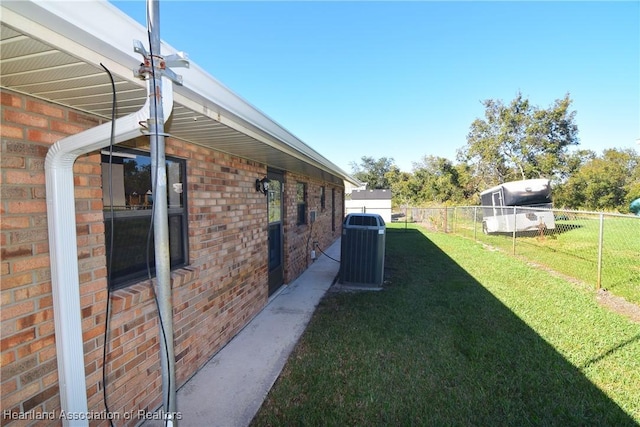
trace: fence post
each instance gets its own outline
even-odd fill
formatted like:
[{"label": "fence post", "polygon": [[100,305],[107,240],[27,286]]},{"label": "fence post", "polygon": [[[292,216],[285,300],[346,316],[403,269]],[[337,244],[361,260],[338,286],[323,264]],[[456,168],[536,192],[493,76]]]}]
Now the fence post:
[{"label": "fence post", "polygon": [[604,214],[600,212],[599,217],[599,236],[598,249],[597,272],[597,277],[596,290],[601,290],[602,261],[603,249],[603,236]]},{"label": "fence post", "polygon": [[404,220],[405,224],[405,233],[407,229],[408,213],[408,205],[406,205],[405,208],[405,222]]},{"label": "fence post", "polygon": [[513,211],[514,215],[513,217],[514,221],[513,228],[512,243],[512,247],[513,255],[516,255],[516,232],[517,226],[516,228],[517,220],[517,215],[516,206],[514,206]]},{"label": "fence post", "polygon": [[474,206],[473,217],[473,229],[474,241],[477,241],[477,229],[476,225],[477,219],[477,206]]},{"label": "fence post", "polygon": [[444,233],[447,233],[448,231],[448,210],[445,206],[444,211]]},{"label": "fence post", "polygon": [[456,233],[457,212],[457,207],[454,207],[453,210],[453,216],[452,233]]}]

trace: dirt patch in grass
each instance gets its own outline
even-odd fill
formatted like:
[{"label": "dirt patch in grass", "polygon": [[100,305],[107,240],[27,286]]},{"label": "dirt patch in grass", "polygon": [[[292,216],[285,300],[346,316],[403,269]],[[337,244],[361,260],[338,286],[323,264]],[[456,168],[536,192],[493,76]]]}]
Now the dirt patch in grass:
[{"label": "dirt patch in grass", "polygon": [[[639,306],[624,299],[623,297],[617,296],[605,289],[601,289],[596,291],[596,301],[602,306],[614,312],[627,317],[636,323],[640,323],[640,306]],[[592,287],[583,282],[576,279],[557,272],[543,265],[528,262],[528,264],[545,271],[557,277],[559,277],[581,288],[589,290],[593,289]]]},{"label": "dirt patch in grass", "polygon": [[597,302],[615,312],[623,315],[629,318],[636,323],[640,323],[640,307],[627,301],[623,298],[612,294],[606,290],[602,289],[597,292],[596,298]]},{"label": "dirt patch in grass", "polygon": [[[630,319],[636,323],[640,323],[640,306],[630,302],[621,297],[615,295],[605,289],[599,289],[596,294],[596,301],[601,305],[616,313],[623,315]],[[544,265],[532,262],[526,258],[515,256],[534,268],[543,270],[556,277],[562,278],[576,286],[586,290],[591,290],[593,287],[579,280],[556,271]],[[503,250],[483,243],[482,245],[486,250],[504,252]]]}]

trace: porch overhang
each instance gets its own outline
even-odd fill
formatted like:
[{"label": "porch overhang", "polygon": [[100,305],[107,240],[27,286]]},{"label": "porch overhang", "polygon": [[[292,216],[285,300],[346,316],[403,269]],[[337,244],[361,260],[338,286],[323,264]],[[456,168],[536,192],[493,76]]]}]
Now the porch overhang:
[{"label": "porch overhang", "polygon": [[[18,0],[1,2],[0,57],[1,87],[111,120],[112,97],[110,81],[100,64],[104,64],[114,75],[117,91],[117,116],[121,117],[140,109],[146,100],[146,83],[133,76],[142,59],[133,49],[133,40],[140,40],[146,45],[147,29],[106,1],[75,2]],[[174,70],[183,76],[183,86],[174,85],[174,110],[165,127],[174,138],[265,164],[274,168],[306,175],[326,181],[340,184],[344,181],[360,186],[357,180],[222,84],[192,61],[189,68],[181,68]],[[163,42],[161,55],[177,54],[177,50]]]}]

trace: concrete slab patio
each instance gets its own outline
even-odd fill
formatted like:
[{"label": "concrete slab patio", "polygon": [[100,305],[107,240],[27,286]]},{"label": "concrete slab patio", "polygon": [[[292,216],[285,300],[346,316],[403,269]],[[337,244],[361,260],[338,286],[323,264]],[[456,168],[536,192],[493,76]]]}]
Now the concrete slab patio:
[{"label": "concrete slab patio", "polygon": [[[258,315],[181,388],[177,392],[177,409],[181,416],[180,427],[245,427],[251,422],[283,368],[289,356],[309,322],[320,300],[331,286],[339,271],[339,263],[329,258],[340,259],[340,239],[323,252],[318,251],[318,259],[296,280],[280,289]],[[144,427],[163,426],[162,421],[146,421]]]}]

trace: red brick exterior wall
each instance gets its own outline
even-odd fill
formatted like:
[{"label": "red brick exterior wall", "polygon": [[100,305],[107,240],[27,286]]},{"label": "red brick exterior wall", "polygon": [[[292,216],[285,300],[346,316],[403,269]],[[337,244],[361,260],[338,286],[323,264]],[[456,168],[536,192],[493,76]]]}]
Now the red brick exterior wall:
[{"label": "red brick exterior wall", "polygon": [[[1,240],[1,377],[2,409],[17,414],[33,411],[49,413],[60,410],[54,330],[45,194],[44,159],[51,144],[65,137],[100,124],[100,119],[12,92],[2,91],[2,101]],[[167,155],[187,160],[189,266],[172,272],[177,385],[182,385],[250,320],[266,304],[268,288],[267,255],[267,208],[264,195],[254,190],[255,178],[267,175],[265,165],[171,139],[166,142]],[[158,320],[152,290],[146,281],[112,292],[108,350],[106,362],[108,407],[115,414],[135,413],[139,410],[152,411],[162,403],[160,369]],[[78,255],[86,379],[89,410],[97,413],[104,410],[102,383],[103,347],[107,300],[107,278],[100,153],[80,156],[74,166]],[[297,278],[310,262],[307,241],[310,235],[324,249],[340,235],[342,214],[341,197],[344,187],[285,172],[285,284]],[[296,226],[295,181],[307,182],[309,211],[315,209],[319,217],[313,225]],[[59,425],[59,420],[13,421],[3,414],[2,425]],[[336,230],[331,230],[331,187],[336,189]],[[320,210],[319,189],[324,184],[326,191],[326,209]],[[135,416],[130,420],[119,419],[116,425],[134,425],[139,421]],[[133,144],[144,150],[149,143],[142,138]],[[107,420],[93,420],[90,425],[108,425]]]},{"label": "red brick exterior wall", "polygon": [[[2,116],[2,171],[1,175],[2,191],[0,204],[2,257],[1,298],[2,306],[1,367],[2,411],[28,412],[32,410],[49,412],[59,408],[57,369],[50,274],[45,193],[44,158],[51,144],[66,136],[100,124],[99,120],[24,96],[1,92]],[[101,187],[99,155],[81,157],[73,168],[76,172],[76,199],[79,269],[85,345],[89,394],[96,394],[95,370],[97,349],[94,341],[103,329],[104,320],[106,273],[104,258],[104,228],[101,218]],[[59,421],[53,420],[48,424],[57,425]],[[3,412],[3,425],[6,420]]]},{"label": "red brick exterior wall", "polygon": [[[318,243],[319,249],[324,250],[341,235],[343,214],[343,203],[340,195],[344,193],[344,187],[329,183],[320,181],[294,173],[286,173],[285,177],[284,190],[284,263],[285,267],[284,276],[285,283],[289,283],[297,277],[312,263],[311,256],[314,241]],[[297,214],[296,187],[299,182],[306,184],[307,194],[307,201],[306,224],[297,225]],[[322,185],[325,187],[325,208],[322,210],[320,197]],[[335,207],[332,207],[331,193],[333,188],[335,192]],[[312,211],[316,211],[316,220],[312,223],[310,217]],[[335,227],[332,227],[332,214],[335,214]],[[317,257],[321,254],[316,247]]]}]

